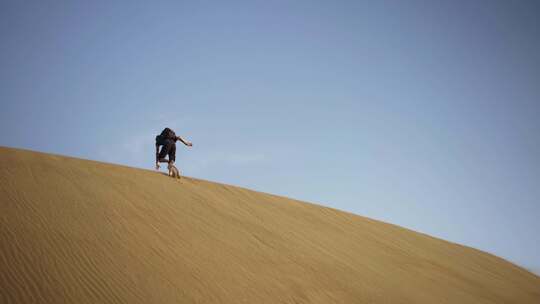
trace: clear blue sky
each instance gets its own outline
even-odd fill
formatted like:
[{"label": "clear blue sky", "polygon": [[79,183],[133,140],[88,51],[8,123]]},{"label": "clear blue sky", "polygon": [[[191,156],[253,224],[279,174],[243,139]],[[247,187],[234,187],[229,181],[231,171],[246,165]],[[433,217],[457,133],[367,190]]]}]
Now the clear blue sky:
[{"label": "clear blue sky", "polygon": [[195,144],[191,150],[179,145],[178,164],[186,175],[236,185],[310,201],[390,222],[452,241],[487,250],[540,273],[540,4],[534,1],[251,1],[2,1],[0,5],[0,145],[31,149],[152,169],[155,137],[166,125]]}]

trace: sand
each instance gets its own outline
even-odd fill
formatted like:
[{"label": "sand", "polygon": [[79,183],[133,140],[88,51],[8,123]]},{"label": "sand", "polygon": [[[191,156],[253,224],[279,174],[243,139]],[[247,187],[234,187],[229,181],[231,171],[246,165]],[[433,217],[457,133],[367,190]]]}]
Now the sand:
[{"label": "sand", "polygon": [[540,303],[540,277],[496,256],[389,224],[329,208],[232,186],[190,178],[179,181],[153,171],[9,148],[0,148],[0,303],[431,303]]}]

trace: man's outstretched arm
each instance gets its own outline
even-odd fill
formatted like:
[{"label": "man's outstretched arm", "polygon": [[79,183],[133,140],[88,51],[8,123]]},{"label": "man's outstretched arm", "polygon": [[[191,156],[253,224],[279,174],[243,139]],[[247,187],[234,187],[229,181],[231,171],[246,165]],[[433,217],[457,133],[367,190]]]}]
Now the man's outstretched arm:
[{"label": "man's outstretched arm", "polygon": [[186,141],[179,136],[177,136],[177,140],[181,141],[184,145],[189,146],[190,146],[191,148],[192,144],[193,143]]}]

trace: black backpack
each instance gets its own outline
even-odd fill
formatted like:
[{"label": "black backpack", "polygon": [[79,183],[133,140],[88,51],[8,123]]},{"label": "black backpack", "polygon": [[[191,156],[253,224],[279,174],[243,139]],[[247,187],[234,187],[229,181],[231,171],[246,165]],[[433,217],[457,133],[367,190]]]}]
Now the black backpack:
[{"label": "black backpack", "polygon": [[174,131],[169,128],[165,128],[161,133],[160,135],[156,136],[156,144],[160,144],[159,145],[163,144],[163,141],[167,139],[176,140],[176,135]]}]

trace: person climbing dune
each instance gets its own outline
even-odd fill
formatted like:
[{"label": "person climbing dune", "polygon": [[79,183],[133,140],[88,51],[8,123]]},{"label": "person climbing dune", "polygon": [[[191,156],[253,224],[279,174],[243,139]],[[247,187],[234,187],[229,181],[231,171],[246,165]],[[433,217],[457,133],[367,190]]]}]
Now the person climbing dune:
[{"label": "person climbing dune", "polygon": [[[174,165],[176,153],[176,141],[181,141],[185,146],[191,147],[192,143],[184,140],[180,136],[176,136],[175,132],[169,128],[165,128],[160,134],[156,136],[156,144],[155,142],[156,150],[156,170],[160,169],[159,163],[168,163],[169,170]],[[168,155],[168,159],[164,158]]]}]

